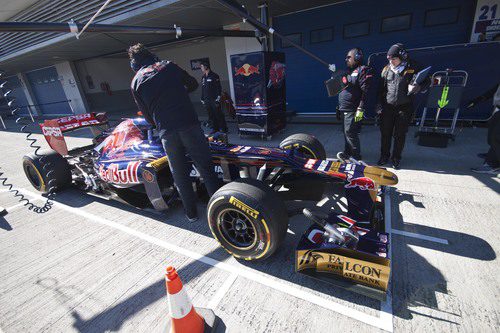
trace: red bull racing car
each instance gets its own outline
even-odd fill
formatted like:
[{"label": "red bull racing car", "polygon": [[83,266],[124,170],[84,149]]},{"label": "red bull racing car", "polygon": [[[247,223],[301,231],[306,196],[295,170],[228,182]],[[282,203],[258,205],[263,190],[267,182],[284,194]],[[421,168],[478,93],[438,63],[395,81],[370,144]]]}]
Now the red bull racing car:
[{"label": "red bull racing car", "polygon": [[[397,184],[397,177],[387,170],[362,164],[354,160],[346,161],[327,159],[323,146],[315,137],[305,134],[294,134],[282,141],[279,147],[272,148],[230,144],[224,134],[208,137],[216,172],[225,184],[210,198],[207,211],[209,227],[215,238],[233,256],[247,260],[261,260],[269,257],[278,249],[287,233],[289,214],[286,203],[290,200],[321,201],[327,184],[335,184],[340,187],[347,203],[346,212],[325,212],[307,209],[302,212],[313,224],[303,237],[297,249],[297,269],[330,272],[359,283],[366,284],[382,290],[387,281],[387,236],[383,231],[383,218],[380,195],[383,186]],[[119,198],[141,208],[149,207],[160,211],[168,209],[178,197],[160,140],[153,127],[142,118],[126,119],[113,129],[103,129],[108,124],[104,114],[85,114],[45,121],[41,126],[43,133],[52,149],[41,153],[23,156],[23,169],[31,184],[41,192],[55,191],[71,186],[106,197]],[[63,133],[83,127],[91,127],[94,131],[99,130],[91,145],[68,150]],[[192,164],[191,175],[194,185],[201,190],[203,186],[196,167]],[[361,276],[369,270],[360,268],[359,263],[369,267],[375,277]]]}]

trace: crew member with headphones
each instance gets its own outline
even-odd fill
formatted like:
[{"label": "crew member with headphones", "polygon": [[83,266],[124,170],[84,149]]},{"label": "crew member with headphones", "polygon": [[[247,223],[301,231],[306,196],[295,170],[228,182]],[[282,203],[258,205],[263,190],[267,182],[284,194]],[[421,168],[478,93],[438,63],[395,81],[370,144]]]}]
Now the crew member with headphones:
[{"label": "crew member with headphones", "polygon": [[353,48],[347,54],[345,59],[347,67],[346,75],[342,77],[344,88],[339,95],[338,100],[339,104],[337,108],[337,115],[343,117],[343,127],[345,142],[345,146],[344,151],[337,154],[338,158],[345,160],[351,157],[357,160],[361,160],[361,151],[359,135],[361,128],[362,121],[364,113],[364,107],[371,82],[373,76],[371,68],[363,65],[363,54],[361,48]]},{"label": "crew member with headphones", "polygon": [[[385,165],[391,157],[392,165],[394,169],[399,169],[407,131],[413,117],[414,110],[413,103],[414,95],[420,91],[425,90],[430,83],[429,77],[420,86],[416,84],[412,84],[414,76],[419,72],[420,68],[417,64],[409,59],[409,56],[403,44],[399,43],[390,47],[387,54],[388,63],[383,69],[381,75],[382,80],[379,91],[379,102],[377,106],[377,112],[381,118],[380,129],[381,127],[381,155],[377,165]],[[392,155],[390,154],[392,142],[392,137],[394,137],[394,143],[392,151]]]}]

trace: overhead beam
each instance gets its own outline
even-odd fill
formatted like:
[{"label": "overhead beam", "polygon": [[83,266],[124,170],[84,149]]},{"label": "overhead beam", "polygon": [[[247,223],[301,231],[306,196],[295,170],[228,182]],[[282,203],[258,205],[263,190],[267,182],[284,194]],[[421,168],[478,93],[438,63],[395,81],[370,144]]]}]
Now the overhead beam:
[{"label": "overhead beam", "polygon": [[[255,31],[226,30],[220,29],[187,29],[179,27],[170,28],[158,27],[136,26],[101,24],[91,24],[86,28],[85,32],[102,33],[140,34],[170,35],[176,37],[193,37],[200,36],[223,37],[256,37]],[[84,26],[83,24],[74,22],[65,23],[51,22],[0,22],[0,32],[52,32],[73,33],[77,34]]]}]

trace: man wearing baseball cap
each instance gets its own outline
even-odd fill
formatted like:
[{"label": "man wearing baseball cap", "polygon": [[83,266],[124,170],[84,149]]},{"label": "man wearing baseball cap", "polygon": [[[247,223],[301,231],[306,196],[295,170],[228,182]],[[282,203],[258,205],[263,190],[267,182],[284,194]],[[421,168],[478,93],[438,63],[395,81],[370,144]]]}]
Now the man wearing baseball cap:
[{"label": "man wearing baseball cap", "polygon": [[[414,77],[420,69],[416,63],[410,60],[408,53],[403,44],[399,43],[391,46],[387,53],[388,64],[383,68],[381,76],[382,80],[379,92],[379,102],[377,106],[377,112],[381,118],[381,155],[377,165],[385,165],[391,159],[393,168],[399,169],[407,131],[413,117],[414,109],[413,105],[414,95],[423,90],[431,83],[429,77],[420,85],[413,83]],[[394,137],[394,144],[392,144],[392,137]]]}]

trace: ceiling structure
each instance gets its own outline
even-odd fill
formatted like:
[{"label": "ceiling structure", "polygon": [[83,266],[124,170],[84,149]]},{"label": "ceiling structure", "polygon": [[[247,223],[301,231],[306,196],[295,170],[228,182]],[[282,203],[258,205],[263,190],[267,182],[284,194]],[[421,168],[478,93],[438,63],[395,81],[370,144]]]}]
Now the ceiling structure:
[{"label": "ceiling structure", "polygon": [[[106,55],[124,51],[128,45],[138,42],[146,44],[159,44],[176,41],[161,35],[153,35],[85,33],[77,40],[73,34],[65,33],[48,34],[47,37],[45,41],[29,44],[23,49],[16,50],[0,58],[0,68],[8,72],[20,72],[43,67],[66,60],[73,61]],[[111,24],[164,27],[172,28],[174,24],[183,28],[208,29],[218,29],[241,21],[241,19],[214,0],[191,0],[169,1],[150,0],[145,2],[151,4],[151,10],[147,11],[147,3],[143,8],[144,12],[137,14],[137,10],[113,17],[105,16],[102,20],[97,19],[94,23],[107,23]],[[316,7],[333,4],[342,1],[326,0],[270,0],[269,5],[271,16],[276,16]],[[20,21],[19,17],[26,17],[26,13],[33,9],[42,5],[46,0],[37,1],[22,0],[10,1],[0,0],[0,21]],[[254,16],[259,17],[258,5],[261,0],[246,0],[240,1]],[[12,39],[12,34],[0,33],[0,45],[7,45],[7,37]],[[93,0],[98,8],[104,1]],[[58,22],[67,22],[60,19]],[[95,12],[91,11],[90,16]],[[89,0],[85,3],[93,2]],[[84,23],[87,21],[78,21]]]}]

